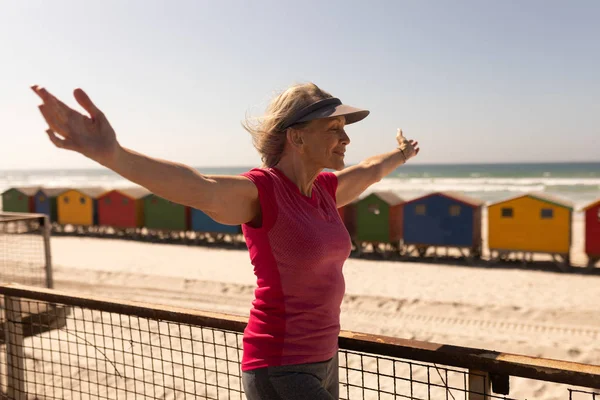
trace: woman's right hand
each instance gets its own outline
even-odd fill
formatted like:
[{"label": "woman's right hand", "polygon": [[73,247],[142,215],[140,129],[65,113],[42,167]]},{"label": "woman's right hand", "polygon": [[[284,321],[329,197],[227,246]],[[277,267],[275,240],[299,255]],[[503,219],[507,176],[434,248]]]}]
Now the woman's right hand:
[{"label": "woman's right hand", "polygon": [[35,85],[31,88],[44,102],[38,107],[49,127],[46,131],[52,143],[59,148],[75,151],[89,158],[102,164],[106,164],[116,153],[119,148],[119,144],[114,131],[104,114],[94,105],[86,93],[80,89],[74,90],[74,96],[76,100],[90,116],[84,115],[74,110],[59,100],[45,89]]},{"label": "woman's right hand", "polygon": [[202,210],[217,222],[230,225],[237,225],[254,220],[260,212],[260,206],[257,189],[254,183],[242,176],[204,176],[193,168],[182,164],[150,157],[120,146],[113,129],[104,115],[81,89],[76,89],[74,93],[75,99],[88,113],[89,117],[70,108],[43,88],[32,86],[33,90],[44,102],[39,108],[49,127],[47,131],[49,138],[57,147],[78,152],[114,171],[128,180],[144,187],[159,196],[174,202]]}]

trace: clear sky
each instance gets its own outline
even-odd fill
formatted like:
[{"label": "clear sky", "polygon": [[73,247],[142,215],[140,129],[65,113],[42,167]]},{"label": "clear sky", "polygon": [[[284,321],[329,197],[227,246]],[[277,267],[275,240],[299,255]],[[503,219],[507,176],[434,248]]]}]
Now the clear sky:
[{"label": "clear sky", "polygon": [[418,139],[423,150],[414,163],[442,163],[600,160],[600,1],[594,1],[352,1],[188,1],[120,0],[86,1],[0,0],[0,165],[0,169],[59,168],[88,168],[96,165],[82,156],[54,148],[44,134],[45,125],[36,107],[40,103],[28,86],[35,83],[44,86],[73,106],[72,89],[82,87],[109,117],[123,145],[151,155],[183,162],[196,166],[252,166],[260,161],[240,123],[247,112],[260,115],[272,94],[294,83],[312,81],[349,104],[372,110],[368,119],[347,129],[351,139],[346,161],[353,164],[370,155],[394,149],[396,128],[402,127],[407,137]]}]

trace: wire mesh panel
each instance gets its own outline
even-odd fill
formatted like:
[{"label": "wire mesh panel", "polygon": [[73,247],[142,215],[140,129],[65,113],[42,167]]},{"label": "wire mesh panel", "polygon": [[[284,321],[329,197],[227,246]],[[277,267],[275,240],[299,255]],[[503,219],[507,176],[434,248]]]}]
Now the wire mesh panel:
[{"label": "wire mesh panel", "polygon": [[[184,309],[60,294],[52,290],[0,285],[0,310],[5,316],[0,331],[0,398],[21,399],[149,399],[161,398],[244,399],[240,364],[242,356],[242,332],[247,322],[245,318]],[[508,396],[508,376],[524,371],[523,377],[540,373],[544,380],[588,382],[589,387],[600,388],[600,367],[578,365],[577,370],[557,368],[559,361],[537,359],[529,373],[523,357],[518,363],[504,362],[503,366],[489,358],[490,353],[483,359],[475,357],[469,348],[455,348],[452,353],[440,353],[441,346],[433,344],[422,346],[413,341],[404,346],[392,343],[386,337],[355,338],[353,344],[347,338],[354,333],[344,333],[346,347],[342,346],[339,355],[340,399],[477,400],[543,398],[534,393]],[[598,392],[566,388],[560,398],[578,400],[600,400]],[[481,367],[486,365],[505,368],[494,375],[476,372],[475,366]],[[423,361],[426,357],[445,357],[461,367]],[[413,354],[418,358],[396,356],[402,352]],[[382,345],[388,350],[363,350]],[[506,387],[502,388],[502,377],[506,378]]]},{"label": "wire mesh panel", "polygon": [[51,287],[51,270],[49,254],[49,230],[47,226],[45,217],[37,214],[28,215],[5,213],[0,213],[0,282],[10,282],[39,287]]},{"label": "wire mesh panel", "polygon": [[427,400],[433,399],[462,400],[470,400],[476,398],[489,400],[497,399],[514,400],[510,397],[494,394],[489,389],[484,390],[490,383],[487,375],[474,373],[464,369],[451,368],[432,364],[379,356],[351,351],[340,350],[340,399],[394,399]]},{"label": "wire mesh panel", "polygon": [[[475,369],[453,367],[437,363],[421,362],[405,358],[391,357],[341,348],[340,353],[340,400],[388,399],[393,400],[403,399],[414,400],[509,400],[532,399],[544,400],[557,399],[582,400],[600,400],[600,390],[573,389],[580,386],[561,383],[559,378],[555,382],[549,375],[544,378],[545,389],[539,389],[541,382],[539,380],[501,374],[486,373]],[[539,363],[536,367],[553,364],[556,360],[538,359]],[[592,387],[600,389],[600,376],[587,381],[593,381]],[[515,392],[510,386],[515,383],[519,383],[520,389]],[[515,363],[515,374],[517,369]]]},{"label": "wire mesh panel", "polygon": [[569,400],[600,400],[600,392],[595,392],[580,390],[575,390],[569,389]]},{"label": "wire mesh panel", "polygon": [[[240,366],[241,357],[241,333],[115,313],[56,304],[50,306],[34,301],[13,299],[5,304],[6,313],[24,318],[33,316],[27,324],[8,324],[7,333],[15,342],[15,336],[22,334],[24,338],[12,352],[13,359],[22,358],[11,378],[12,393],[4,382],[2,391],[15,399],[21,391],[31,397],[42,399],[145,399],[168,398],[243,399]],[[60,329],[43,329],[49,320],[62,320]],[[10,368],[5,357],[0,362],[6,370]],[[19,331],[27,325],[26,332]]]}]

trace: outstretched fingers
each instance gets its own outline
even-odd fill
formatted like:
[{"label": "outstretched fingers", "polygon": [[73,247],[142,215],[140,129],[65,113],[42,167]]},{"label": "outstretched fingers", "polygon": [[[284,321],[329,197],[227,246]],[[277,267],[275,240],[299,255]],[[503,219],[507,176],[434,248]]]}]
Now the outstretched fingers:
[{"label": "outstretched fingers", "polygon": [[64,136],[68,136],[68,130],[66,126],[67,123],[62,116],[58,117],[56,107],[46,104],[41,104],[38,108],[49,127],[52,130],[59,133]]},{"label": "outstretched fingers", "polygon": [[[44,88],[37,85],[32,85],[31,88],[42,100],[46,106],[56,108],[56,112],[60,118],[68,117],[69,113],[77,112],[58,99]],[[96,106],[82,89],[78,88],[75,89],[73,94],[76,100],[89,115],[93,120],[103,117],[103,113]]]},{"label": "outstretched fingers", "polygon": [[74,96],[77,101],[89,114],[92,119],[97,119],[103,116],[102,112],[98,109],[85,92],[82,89],[78,88],[74,90]]},{"label": "outstretched fingers", "polygon": [[34,84],[31,88],[42,100],[46,105],[50,105],[66,110],[70,110],[72,109],[49,92],[44,88]]},{"label": "outstretched fingers", "polygon": [[46,103],[50,102],[52,96],[46,89],[41,87],[37,85],[32,85],[31,88],[34,92],[35,93]]},{"label": "outstretched fingers", "polygon": [[415,156],[416,155],[419,153],[420,149],[418,143],[418,141],[411,141],[413,146]]}]

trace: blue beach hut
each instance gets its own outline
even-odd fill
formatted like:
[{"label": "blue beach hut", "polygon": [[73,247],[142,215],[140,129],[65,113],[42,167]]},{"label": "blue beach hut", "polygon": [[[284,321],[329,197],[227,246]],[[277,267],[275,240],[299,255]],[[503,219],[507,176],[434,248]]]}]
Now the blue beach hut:
[{"label": "blue beach hut", "polygon": [[209,216],[200,210],[192,208],[191,211],[191,225],[192,231],[203,233],[226,234],[235,235],[241,233],[241,225],[234,225],[236,226],[222,224],[214,220]]},{"label": "blue beach hut", "polygon": [[453,192],[435,192],[409,201],[404,204],[403,237],[405,246],[414,245],[422,256],[429,247],[449,247],[467,249],[471,252],[471,256],[479,257],[481,253],[482,241],[481,214],[484,201]]},{"label": "blue beach hut", "polygon": [[44,214],[48,216],[51,222],[58,222],[57,201],[57,197],[62,193],[68,190],[68,188],[41,188],[35,193],[34,198],[34,211],[37,213]]}]

